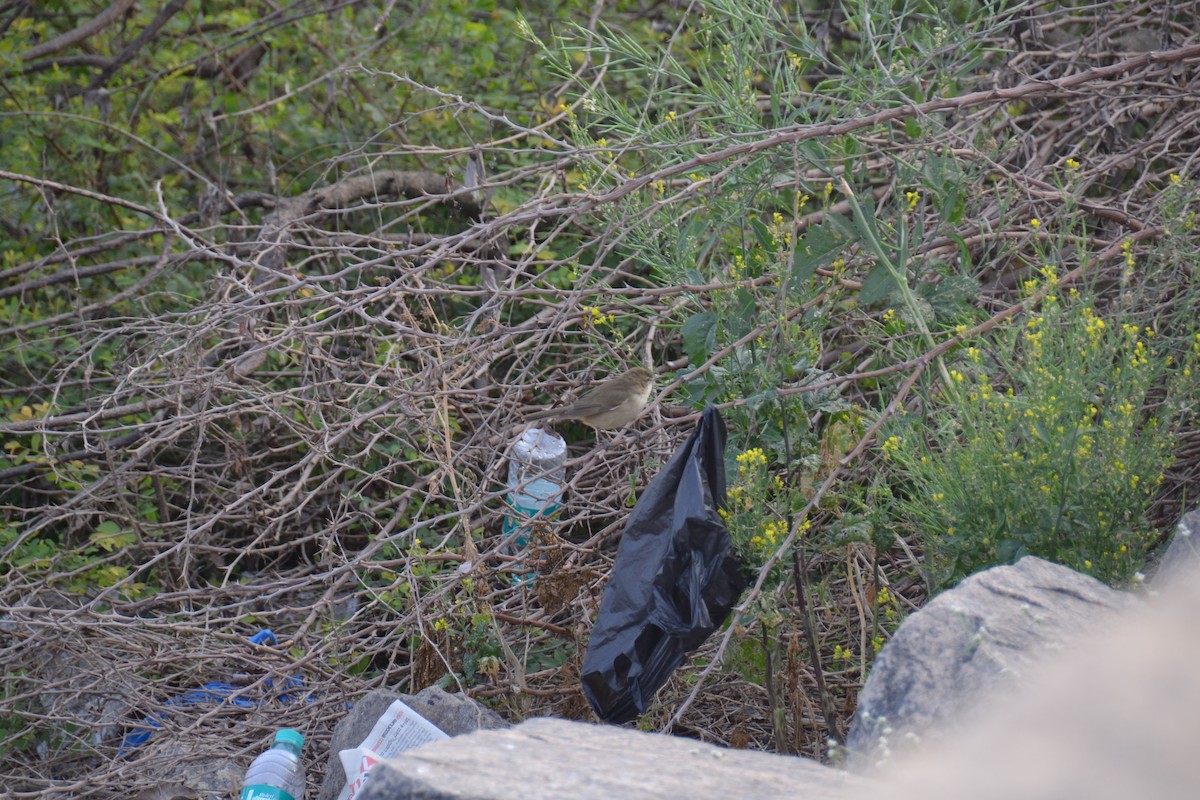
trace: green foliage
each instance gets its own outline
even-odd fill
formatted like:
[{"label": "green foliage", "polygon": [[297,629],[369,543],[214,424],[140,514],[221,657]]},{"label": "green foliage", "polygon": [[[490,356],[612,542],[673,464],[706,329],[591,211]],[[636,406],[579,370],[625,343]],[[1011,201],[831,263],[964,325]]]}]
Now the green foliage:
[{"label": "green foliage", "polygon": [[1036,554],[1116,584],[1126,583],[1140,567],[1149,538],[1144,515],[1173,457],[1179,413],[1195,400],[1200,333],[1183,356],[1160,347],[1154,331],[1118,314],[1106,319],[1096,314],[1091,299],[1074,291],[1058,292],[1055,269],[1046,266],[1039,281],[1027,280],[1026,291],[1048,291],[1034,316],[1005,326],[999,337],[972,342],[950,373],[955,390],[928,394],[933,430],[925,427],[925,416],[911,415],[899,422],[881,448],[901,488],[897,518],[923,535],[931,568],[941,585],[951,583],[979,569]]}]

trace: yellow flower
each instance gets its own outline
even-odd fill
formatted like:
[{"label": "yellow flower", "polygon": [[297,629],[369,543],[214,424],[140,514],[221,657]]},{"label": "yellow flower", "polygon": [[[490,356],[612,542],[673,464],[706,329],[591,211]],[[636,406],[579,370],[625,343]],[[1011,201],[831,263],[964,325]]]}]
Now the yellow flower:
[{"label": "yellow flower", "polygon": [[759,466],[765,466],[767,462],[765,455],[761,448],[753,448],[740,454],[736,458],[737,462],[743,470],[750,469]]},{"label": "yellow flower", "polygon": [[1041,227],[1042,222],[1037,218],[1032,218],[1029,223],[1032,228],[1036,229]]},{"label": "yellow flower", "polygon": [[1126,239],[1122,244],[1121,248],[1125,258],[1126,266],[1131,267],[1135,265],[1135,260],[1133,254],[1133,243],[1132,239]]},{"label": "yellow flower", "polygon": [[1068,158],[1066,162],[1067,170],[1073,171],[1078,170],[1080,166],[1080,162],[1072,158]]},{"label": "yellow flower", "polygon": [[913,211],[920,200],[920,193],[913,191],[907,191],[905,195],[908,205],[908,211]]},{"label": "yellow flower", "polygon": [[885,459],[890,459],[892,455],[898,451],[901,443],[900,437],[893,435],[883,442],[881,446]]},{"label": "yellow flower", "polygon": [[1182,178],[1176,173],[1171,173],[1169,176],[1170,183],[1176,185],[1182,182]]}]

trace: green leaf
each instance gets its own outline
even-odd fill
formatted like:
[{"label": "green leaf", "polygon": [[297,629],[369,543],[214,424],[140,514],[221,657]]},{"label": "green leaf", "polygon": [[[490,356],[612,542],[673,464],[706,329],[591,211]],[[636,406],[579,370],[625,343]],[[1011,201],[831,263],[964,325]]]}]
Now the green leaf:
[{"label": "green leaf", "polygon": [[730,316],[725,320],[727,334],[733,339],[737,339],[749,333],[757,323],[758,309],[758,297],[753,293],[744,289],[740,289],[735,292]]},{"label": "green leaf", "polygon": [[822,224],[808,229],[796,250],[793,258],[792,273],[792,281],[803,282],[811,279],[817,269],[833,261],[847,243],[847,239],[830,225]]},{"label": "green leaf", "polygon": [[756,411],[764,406],[772,406],[775,402],[778,395],[777,391],[773,386],[763,391],[751,395],[745,398],[747,408],[751,410]]},{"label": "green leaf", "polygon": [[774,238],[766,224],[756,217],[751,220],[751,226],[758,241],[765,251],[769,253],[774,251],[776,247]]},{"label": "green leaf", "polygon": [[973,302],[978,295],[980,287],[978,281],[968,275],[955,275],[946,276],[935,284],[922,284],[921,296],[928,301],[938,318],[952,319],[970,310]]},{"label": "green leaf", "polygon": [[704,311],[694,315],[683,324],[681,331],[683,342],[683,347],[693,365],[699,365],[705,362],[716,348],[716,315],[710,311]]},{"label": "green leaf", "polygon": [[887,299],[898,287],[886,264],[880,261],[868,273],[858,294],[858,301],[863,306],[868,306]]},{"label": "green leaf", "polygon": [[830,213],[825,216],[825,224],[848,242],[857,241],[861,238],[860,230],[849,217],[838,214]]}]

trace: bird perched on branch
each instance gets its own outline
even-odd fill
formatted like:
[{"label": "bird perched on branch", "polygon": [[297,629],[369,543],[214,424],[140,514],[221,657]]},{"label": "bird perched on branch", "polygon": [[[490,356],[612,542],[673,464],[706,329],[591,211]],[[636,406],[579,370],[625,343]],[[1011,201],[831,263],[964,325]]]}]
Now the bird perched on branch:
[{"label": "bird perched on branch", "polygon": [[527,416],[528,420],[552,419],[557,420],[577,420],[597,430],[614,430],[623,427],[637,418],[647,403],[653,384],[653,374],[645,368],[638,367],[603,382],[566,407],[543,410]]}]

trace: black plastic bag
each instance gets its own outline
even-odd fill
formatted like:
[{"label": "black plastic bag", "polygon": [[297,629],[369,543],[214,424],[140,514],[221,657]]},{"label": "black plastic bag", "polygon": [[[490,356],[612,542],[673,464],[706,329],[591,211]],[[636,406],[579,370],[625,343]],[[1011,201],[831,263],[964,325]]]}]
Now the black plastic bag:
[{"label": "black plastic bag", "polygon": [[630,514],[584,660],[582,679],[584,692],[596,713],[607,722],[620,723],[637,718],[685,657],[724,622],[747,582],[742,566],[732,547],[732,540],[716,509],[726,506],[724,459],[726,428],[716,408],[708,406],[692,434],[649,485]]}]

